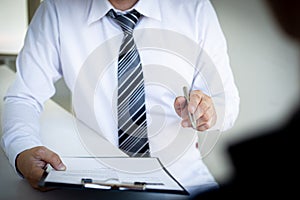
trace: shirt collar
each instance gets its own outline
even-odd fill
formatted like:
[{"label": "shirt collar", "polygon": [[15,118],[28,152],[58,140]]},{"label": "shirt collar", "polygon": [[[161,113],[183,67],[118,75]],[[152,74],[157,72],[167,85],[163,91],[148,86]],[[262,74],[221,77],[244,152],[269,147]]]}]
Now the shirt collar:
[{"label": "shirt collar", "polygon": [[[155,19],[161,21],[161,13],[159,5],[159,0],[150,0],[152,1],[146,0],[139,0],[135,6],[131,9],[135,9],[143,15],[147,17]],[[108,0],[92,0],[91,8],[88,17],[88,24],[90,24],[104,17],[110,9],[112,9],[116,10],[111,4]]]}]

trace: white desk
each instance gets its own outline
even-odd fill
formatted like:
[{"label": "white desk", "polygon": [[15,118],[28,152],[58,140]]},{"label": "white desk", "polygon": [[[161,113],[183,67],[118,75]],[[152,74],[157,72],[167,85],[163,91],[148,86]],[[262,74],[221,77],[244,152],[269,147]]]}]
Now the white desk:
[{"label": "white desk", "polygon": [[[41,199],[45,200],[49,199],[62,200],[70,199],[74,200],[81,199],[93,199],[97,198],[106,199],[141,199],[145,200],[149,199],[188,199],[188,196],[177,195],[157,193],[151,193],[108,191],[101,191],[91,190],[87,191],[77,190],[57,190],[46,192],[40,192],[31,188],[29,184],[18,176],[10,165],[2,149],[0,151],[0,200],[28,199],[33,200]],[[77,135],[72,115],[66,111],[54,102],[50,100],[45,104],[45,110],[42,116],[41,123],[41,133],[43,141],[49,148],[53,149],[61,155],[68,156],[76,155],[77,156],[84,156],[89,154],[81,143]],[[93,152],[100,156],[124,156],[124,154],[114,147],[108,142],[86,127],[84,127],[88,138],[90,138],[91,144],[99,145],[99,152]],[[3,101],[2,100],[4,94],[10,84],[14,79],[14,73],[5,66],[0,66],[0,113],[1,115]],[[84,128],[83,124],[81,128]],[[57,138],[61,138],[58,141]]]}]

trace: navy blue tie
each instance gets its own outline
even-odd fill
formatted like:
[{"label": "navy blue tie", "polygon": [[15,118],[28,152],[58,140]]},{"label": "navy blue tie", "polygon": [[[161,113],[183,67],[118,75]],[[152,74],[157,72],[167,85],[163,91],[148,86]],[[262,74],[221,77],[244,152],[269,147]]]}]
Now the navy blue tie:
[{"label": "navy blue tie", "polygon": [[124,35],[122,43],[119,51],[118,64],[118,126],[119,148],[132,157],[146,157],[150,156],[149,145],[147,130],[145,94],[144,81],[141,61],[133,36],[133,31],[135,26],[138,22],[141,14],[134,10],[125,14],[118,14],[111,10],[107,14],[122,28]]}]

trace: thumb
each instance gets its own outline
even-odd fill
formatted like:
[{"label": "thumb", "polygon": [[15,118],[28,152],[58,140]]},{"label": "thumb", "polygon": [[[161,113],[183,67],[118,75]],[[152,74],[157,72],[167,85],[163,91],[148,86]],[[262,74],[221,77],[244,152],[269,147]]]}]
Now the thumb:
[{"label": "thumb", "polygon": [[41,160],[45,161],[45,162],[50,164],[55,170],[66,170],[66,166],[65,166],[60,158],[57,154],[50,150],[44,147],[45,148],[40,149],[39,151],[41,159]]},{"label": "thumb", "polygon": [[177,115],[181,117],[182,116],[182,112],[186,105],[186,101],[185,97],[181,96],[180,96],[176,97],[176,98],[174,102],[174,108],[177,114]]}]

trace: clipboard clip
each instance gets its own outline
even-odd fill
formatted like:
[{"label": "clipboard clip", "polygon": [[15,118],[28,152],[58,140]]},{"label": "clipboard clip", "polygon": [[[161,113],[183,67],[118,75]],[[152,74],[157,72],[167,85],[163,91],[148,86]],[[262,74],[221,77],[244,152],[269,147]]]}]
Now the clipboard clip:
[{"label": "clipboard clip", "polygon": [[89,178],[82,178],[81,180],[82,186],[86,188],[103,189],[108,189],[113,190],[111,189],[120,190],[145,190],[146,188],[146,184],[136,183],[116,183],[111,183],[97,182],[93,182],[93,180]]}]

